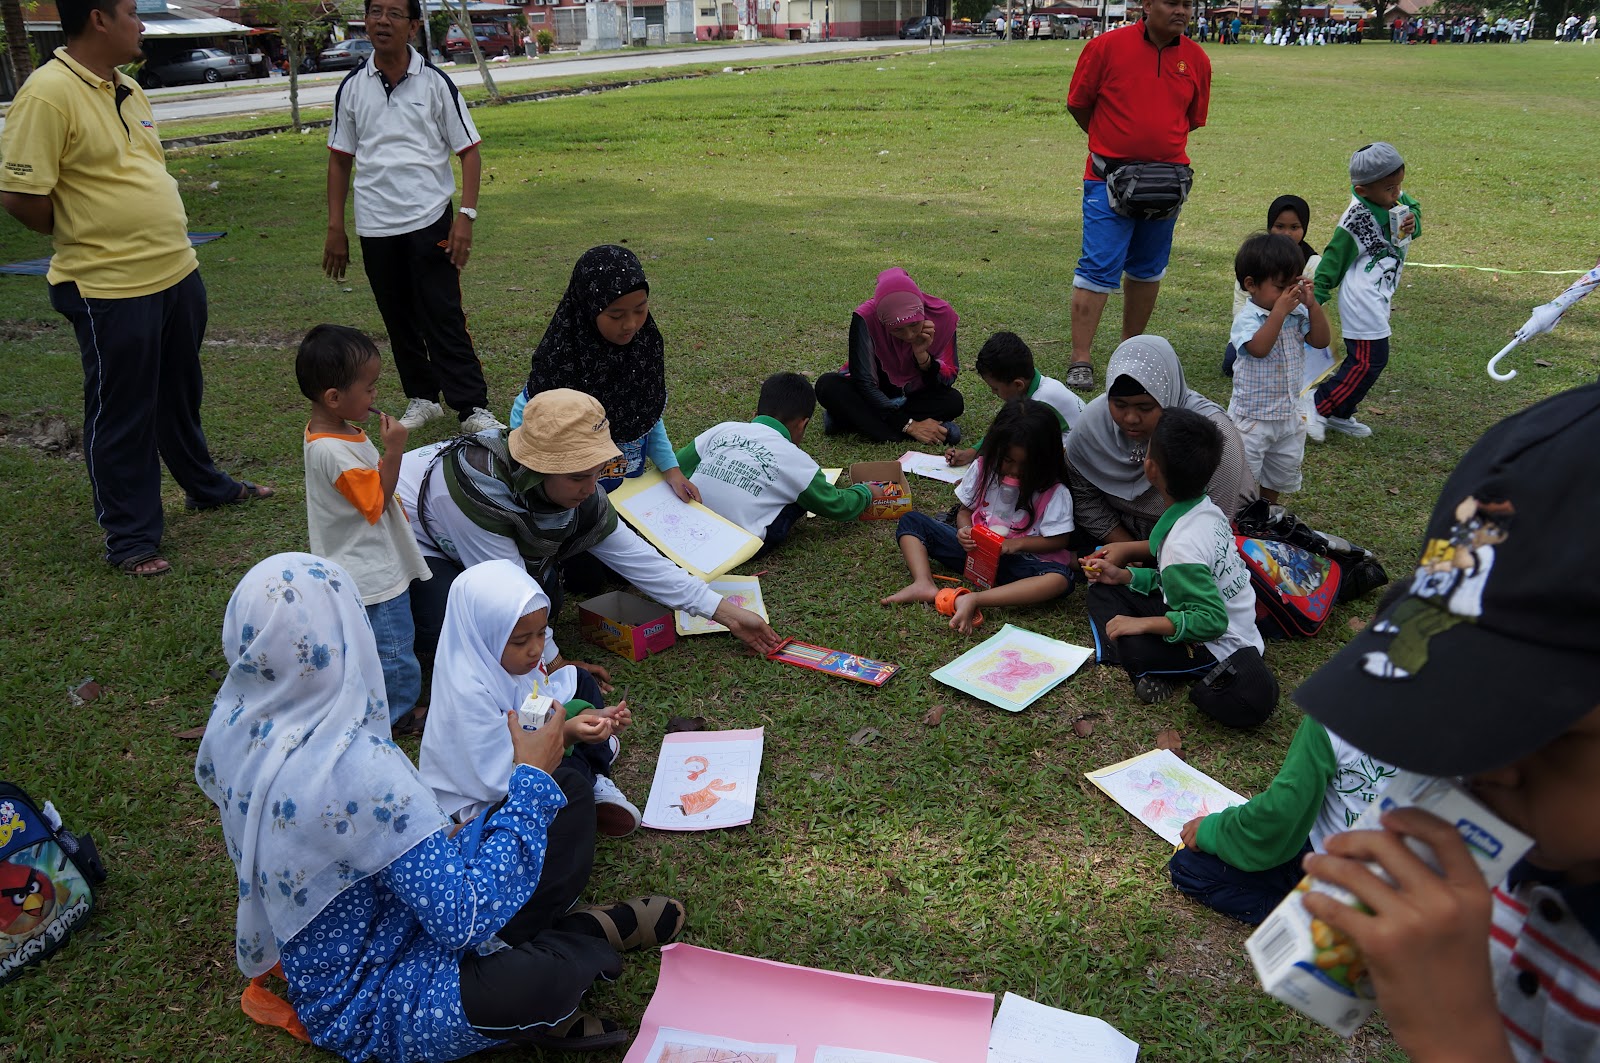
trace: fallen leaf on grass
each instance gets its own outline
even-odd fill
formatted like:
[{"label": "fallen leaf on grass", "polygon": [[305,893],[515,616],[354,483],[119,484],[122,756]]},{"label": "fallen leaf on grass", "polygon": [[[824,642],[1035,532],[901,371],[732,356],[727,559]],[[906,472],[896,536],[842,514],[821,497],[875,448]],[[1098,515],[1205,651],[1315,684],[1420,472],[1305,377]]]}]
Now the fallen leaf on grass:
[{"label": "fallen leaf on grass", "polygon": [[214,668],[207,671],[208,677],[215,681],[222,681],[227,673],[223,670]]},{"label": "fallen leaf on grass", "polygon": [[886,875],[886,883],[889,888],[903,895],[907,895],[910,891],[898,877],[891,873]]},{"label": "fallen leaf on grass", "polygon": [[76,686],[69,689],[68,696],[69,700],[73,706],[80,707],[94,701],[100,696],[101,690],[100,685],[91,677],[86,677]]},{"label": "fallen leaf on grass", "polygon": [[685,717],[671,716],[668,721],[665,729],[666,733],[702,731],[707,726],[704,716]]},{"label": "fallen leaf on grass", "polygon": [[1166,749],[1170,750],[1181,759],[1186,759],[1183,753],[1181,735],[1177,730],[1169,728],[1158,732],[1155,743],[1157,749]]},{"label": "fallen leaf on grass", "polygon": [[1084,738],[1091,736],[1093,734],[1095,725],[1092,718],[1087,716],[1081,716],[1073,721],[1072,728],[1077,737]]},{"label": "fallen leaf on grass", "polygon": [[203,737],[207,729],[205,725],[199,726],[173,732],[174,736],[180,739],[189,740],[197,740]]},{"label": "fallen leaf on grass", "polygon": [[1347,626],[1353,631],[1361,631],[1367,626],[1367,622],[1364,618],[1358,617],[1352,617],[1347,622]]},{"label": "fallen leaf on grass", "polygon": [[1534,365],[1545,368],[1549,368],[1553,367],[1553,363],[1544,359],[1535,359],[1533,363]]},{"label": "fallen leaf on grass", "polygon": [[848,739],[849,743],[856,746],[864,746],[882,737],[881,732],[871,727],[863,727]]},{"label": "fallen leaf on grass", "polygon": [[1398,496],[1401,492],[1399,487],[1391,487],[1387,489],[1389,494],[1393,496]]},{"label": "fallen leaf on grass", "polygon": [[944,705],[934,704],[925,715],[922,722],[927,726],[932,727],[936,727],[941,724],[945,709]]}]

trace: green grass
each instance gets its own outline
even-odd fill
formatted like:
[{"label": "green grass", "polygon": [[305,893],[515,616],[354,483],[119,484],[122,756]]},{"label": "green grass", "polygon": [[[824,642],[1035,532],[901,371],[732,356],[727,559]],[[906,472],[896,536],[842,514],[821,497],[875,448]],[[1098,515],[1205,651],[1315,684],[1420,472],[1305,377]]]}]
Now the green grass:
[{"label": "green grass", "polygon": [[[742,830],[602,843],[592,886],[597,897],[670,890],[691,904],[691,943],[840,970],[1027,996],[1104,1017],[1144,1045],[1147,1060],[1399,1058],[1377,1024],[1349,1045],[1260,994],[1242,950],[1243,929],[1181,900],[1165,882],[1165,846],[1087,785],[1083,772],[1151,748],[1158,729],[1178,727],[1192,763],[1248,794],[1270,781],[1299,716],[1289,701],[1260,732],[1233,734],[1205,724],[1184,704],[1140,706],[1120,674],[1090,668],[1020,715],[1004,715],[938,685],[927,674],[968,646],[926,608],[881,609],[876,600],[904,580],[889,525],[808,523],[766,566],[765,594],[780,632],[898,662],[906,671],[878,692],[746,657],[721,636],[688,640],[640,666],[608,659],[639,713],[619,781],[642,801],[665,718],[701,714],[718,727],[766,726],[767,754],[756,821]],[[711,77],[477,112],[487,169],[475,253],[462,285],[497,407],[507,405],[578,253],[597,242],[625,242],[643,257],[670,355],[668,423],[677,442],[721,419],[748,417],[762,376],[781,367],[820,372],[841,363],[848,315],[883,267],[899,264],[960,311],[965,359],[997,328],[1019,330],[1048,372],[1063,373],[1083,143],[1062,104],[1076,43],[1045,43]],[[297,337],[319,320],[382,329],[361,272],[341,286],[320,277],[325,147],[315,135],[270,137],[174,154],[192,228],[230,231],[199,252],[211,297],[206,414],[210,445],[224,469],[280,488],[269,503],[193,516],[167,484],[169,578],[134,582],[101,564],[81,460],[0,446],[6,517],[0,537],[0,697],[6,725],[0,775],[55,801],[73,825],[96,831],[112,875],[93,924],[47,966],[0,990],[0,1040],[10,1058],[307,1059],[314,1053],[242,1017],[231,942],[234,889],[213,810],[192,783],[193,744],[175,733],[205,722],[222,659],[217,631],[231,585],[256,558],[305,545],[299,437],[306,413],[289,368]],[[1582,135],[1593,74],[1581,48],[1394,48],[1218,49],[1211,125],[1191,138],[1198,179],[1151,329],[1173,339],[1195,389],[1226,401],[1217,363],[1228,331],[1232,253],[1280,191],[1311,201],[1313,242],[1325,243],[1344,200],[1348,152],[1373,138],[1397,143],[1426,220],[1413,260],[1552,270],[1591,266],[1597,147]],[[1595,378],[1597,325],[1590,305],[1516,357],[1517,381],[1494,385],[1482,365],[1535,305],[1556,295],[1566,279],[1411,268],[1396,301],[1393,362],[1366,406],[1376,436],[1311,448],[1298,513],[1374,548],[1402,579],[1439,484],[1459,454],[1488,424],[1544,396]],[[38,279],[3,277],[0,322],[13,381],[0,400],[7,435],[46,413],[77,421],[82,383],[76,347]],[[1338,610],[1318,640],[1272,646],[1271,661],[1289,691],[1370,613],[1371,600]],[[655,961],[643,956],[591,999],[598,1011],[636,1022],[654,985]],[[1081,643],[1089,633],[1078,596],[993,617]],[[820,437],[807,441],[823,465],[897,456],[901,449]],[[47,254],[45,240],[0,224],[0,261]],[[980,431],[998,404],[967,373],[968,427]],[[65,691],[90,674],[106,688],[98,702],[74,710]],[[920,506],[947,505],[947,488],[917,480]],[[1101,714],[1091,738],[1074,738],[1069,722],[1086,711]],[[569,651],[581,650],[569,612],[555,626]],[[883,737],[861,751],[845,739],[868,724]],[[1095,356],[1111,348],[1115,300]],[[921,722],[932,704],[947,708],[938,728]]]}]

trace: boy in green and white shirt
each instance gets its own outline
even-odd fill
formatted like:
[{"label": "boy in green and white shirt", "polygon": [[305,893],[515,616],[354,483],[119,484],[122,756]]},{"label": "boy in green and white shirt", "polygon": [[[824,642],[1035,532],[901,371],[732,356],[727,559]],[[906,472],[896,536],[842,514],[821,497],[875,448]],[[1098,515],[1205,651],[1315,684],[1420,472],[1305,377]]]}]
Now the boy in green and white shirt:
[{"label": "boy in green and white shirt", "polygon": [[782,543],[801,514],[810,511],[837,521],[857,520],[876,495],[873,489],[861,483],[842,490],[827,480],[817,463],[799,447],[816,407],[815,388],[798,373],[778,373],[764,380],[758,400],[757,415],[751,422],[723,422],[702,433],[676,454],[680,469],[700,491],[703,505],[764,540],[763,554]]},{"label": "boy in green and white shirt", "polygon": [[[974,369],[994,395],[1004,402],[1027,397],[1046,404],[1054,410],[1061,429],[1063,445],[1086,405],[1084,400],[1060,381],[1042,374],[1036,368],[1032,351],[1016,333],[1005,331],[993,334],[979,350]],[[975,459],[983,442],[982,437],[970,447],[949,447],[944,455],[950,466],[966,466]]]},{"label": "boy in green and white shirt", "polygon": [[[1164,409],[1152,435],[1143,469],[1168,506],[1146,541],[1105,544],[1083,560],[1084,572],[1090,582],[1087,607],[1100,663],[1120,663],[1128,672],[1142,701],[1153,703],[1170,697],[1184,680],[1201,680],[1188,694],[1198,709],[1227,726],[1246,727],[1262,723],[1276,706],[1279,686],[1262,659],[1264,641],[1255,624],[1255,596],[1226,515],[1203,493],[1221,458],[1223,442],[1219,429],[1205,416],[1182,408]],[[1131,563],[1153,561],[1156,567],[1128,567]]]}]

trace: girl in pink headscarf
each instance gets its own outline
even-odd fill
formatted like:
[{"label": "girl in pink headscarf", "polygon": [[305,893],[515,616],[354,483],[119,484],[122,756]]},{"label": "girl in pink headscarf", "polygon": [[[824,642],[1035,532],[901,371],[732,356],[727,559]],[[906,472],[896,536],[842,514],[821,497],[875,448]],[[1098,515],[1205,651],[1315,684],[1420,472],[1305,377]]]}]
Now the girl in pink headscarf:
[{"label": "girl in pink headscarf", "polygon": [[960,428],[952,422],[960,416],[965,405],[961,393],[952,386],[959,371],[956,353],[957,313],[945,302],[922,293],[902,267],[880,272],[874,297],[856,308],[850,325],[848,363],[839,371],[825,374],[816,381],[817,400],[825,410],[825,432],[855,431],[877,442],[889,442],[905,437],[930,445],[953,445],[960,440]]}]

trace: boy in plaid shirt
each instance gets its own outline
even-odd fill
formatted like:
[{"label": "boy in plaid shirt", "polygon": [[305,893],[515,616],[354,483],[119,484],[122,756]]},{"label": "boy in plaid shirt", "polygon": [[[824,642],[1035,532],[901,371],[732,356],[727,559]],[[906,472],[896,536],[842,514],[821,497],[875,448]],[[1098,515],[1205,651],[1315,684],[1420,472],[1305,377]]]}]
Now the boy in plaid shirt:
[{"label": "boy in plaid shirt", "polygon": [[1247,461],[1265,499],[1276,503],[1281,493],[1298,491],[1307,429],[1298,409],[1307,344],[1322,348],[1330,342],[1331,329],[1324,311],[1314,297],[1311,281],[1302,277],[1304,255],[1295,242],[1282,235],[1264,232],[1248,237],[1235,257],[1236,279],[1251,299],[1234,318],[1230,340],[1240,355],[1234,369],[1233,394],[1227,411],[1239,429]]}]

